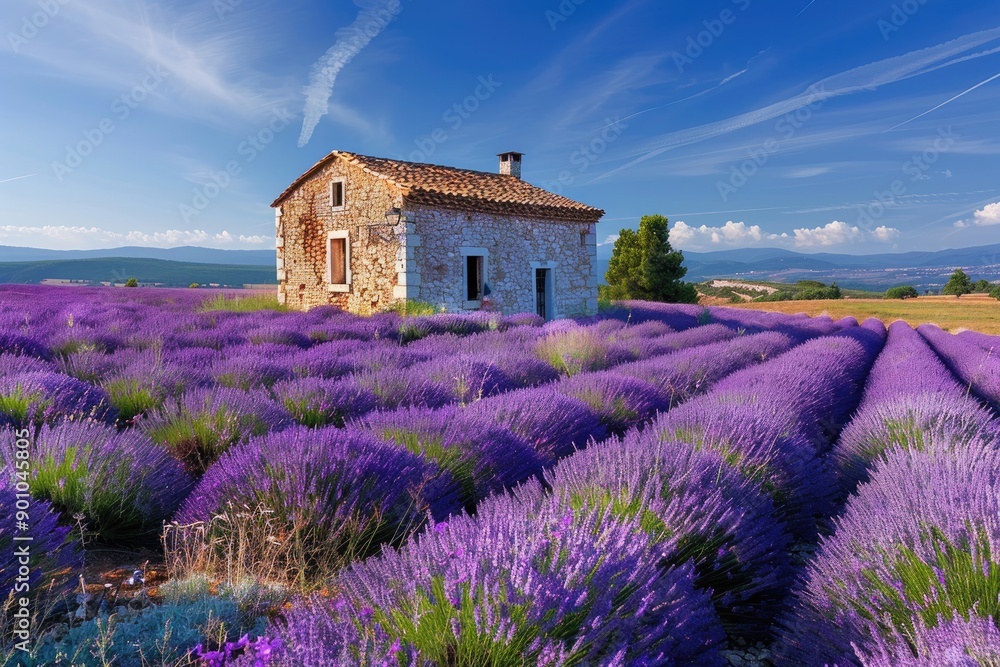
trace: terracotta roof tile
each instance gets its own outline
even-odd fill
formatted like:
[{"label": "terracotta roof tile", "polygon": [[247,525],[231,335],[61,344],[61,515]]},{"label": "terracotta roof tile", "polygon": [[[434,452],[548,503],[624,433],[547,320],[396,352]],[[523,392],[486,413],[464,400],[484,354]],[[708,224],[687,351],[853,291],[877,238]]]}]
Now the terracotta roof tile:
[{"label": "terracotta roof tile", "polygon": [[272,206],[277,206],[304,182],[332,159],[339,158],[398,187],[407,201],[411,203],[506,215],[518,215],[581,222],[597,222],[604,214],[603,210],[588,206],[530,184],[514,176],[359,155],[346,152],[334,151],[299,178],[275,200]]}]

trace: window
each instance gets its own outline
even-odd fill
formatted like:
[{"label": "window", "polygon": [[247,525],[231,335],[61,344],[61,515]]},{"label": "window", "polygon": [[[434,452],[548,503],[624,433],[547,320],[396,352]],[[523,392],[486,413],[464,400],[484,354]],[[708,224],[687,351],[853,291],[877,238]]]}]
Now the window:
[{"label": "window", "polygon": [[344,180],[335,180],[331,182],[330,189],[330,206],[335,210],[342,210],[345,206],[345,195]]},{"label": "window", "polygon": [[488,283],[488,251],[481,247],[461,247],[463,281],[462,286],[465,308],[474,309],[480,308],[484,297],[489,296],[490,290]]},{"label": "window", "polygon": [[483,273],[484,265],[484,256],[466,256],[466,268],[467,288],[466,301],[481,301],[483,296],[484,277]]},{"label": "window", "polygon": [[347,231],[339,231],[335,232],[329,232],[327,254],[327,277],[330,291],[339,291],[344,292],[349,291],[351,280],[350,257],[350,239]]}]

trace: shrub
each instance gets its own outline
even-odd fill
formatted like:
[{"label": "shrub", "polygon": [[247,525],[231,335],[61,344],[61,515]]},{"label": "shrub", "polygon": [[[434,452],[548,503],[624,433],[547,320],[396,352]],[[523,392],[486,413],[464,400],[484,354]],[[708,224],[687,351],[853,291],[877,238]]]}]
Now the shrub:
[{"label": "shrub", "polygon": [[886,299],[899,299],[916,298],[920,295],[913,286],[899,286],[890,288],[886,291],[885,296]]},{"label": "shrub", "polygon": [[192,649],[209,638],[219,641],[236,641],[242,634],[262,632],[265,625],[264,619],[242,611],[237,597],[224,591],[219,596],[202,594],[196,598],[169,599],[163,604],[130,614],[100,615],[71,629],[57,642],[40,642],[32,653],[35,665],[70,664],[81,667],[146,667],[150,665],[189,665],[188,657]]},{"label": "shrub", "polygon": [[293,421],[292,416],[263,393],[221,388],[193,389],[177,399],[168,402],[159,410],[139,422],[139,427],[155,441],[165,446],[170,453],[184,462],[189,471],[200,474],[229,448],[252,437],[289,426]]},{"label": "shrub", "polygon": [[83,515],[87,531],[103,541],[121,543],[155,537],[164,521],[170,517],[193,487],[194,482],[178,462],[144,435],[133,431],[120,433],[103,425],[71,422],[52,427],[43,427],[37,436],[33,453],[31,495],[50,502],[67,516]]},{"label": "shrub", "polygon": [[694,347],[616,367],[614,372],[637,378],[653,385],[668,397],[670,406],[675,406],[698,394],[708,391],[714,383],[738,370],[769,359],[788,350],[793,344],[792,338],[782,334],[767,332]]},{"label": "shrub", "polygon": [[608,343],[593,330],[582,327],[575,327],[569,330],[552,332],[537,343],[536,351],[539,357],[561,373],[571,376],[584,371],[592,371],[604,369],[609,365],[608,354]]},{"label": "shrub", "polygon": [[493,363],[473,355],[452,355],[419,363],[410,368],[410,372],[438,384],[449,392],[451,401],[465,404],[518,388],[520,384],[512,380]]},{"label": "shrub", "polygon": [[944,665],[967,665],[973,667],[1000,663],[1000,633],[994,619],[970,615],[969,619],[957,618],[945,621],[936,627],[930,627],[918,622],[913,636],[899,636],[879,639],[867,655],[860,656],[863,667],[940,667]]},{"label": "shrub", "polygon": [[585,447],[590,439],[601,440],[606,436],[606,429],[601,423],[595,411],[578,399],[568,397],[552,389],[537,388],[517,391],[479,401],[466,408],[466,414],[480,420],[485,418],[496,424],[507,427],[530,444],[543,464],[548,465],[580,448]]},{"label": "shrub", "polygon": [[492,424],[485,418],[477,419],[461,413],[452,408],[438,410],[412,409],[372,413],[356,424],[433,462],[449,473],[460,490],[462,503],[468,511],[473,511],[477,503],[493,493],[508,489],[541,473],[541,463],[531,446],[508,429]]},{"label": "shrub", "polygon": [[679,565],[693,560],[696,572],[695,584],[701,589],[710,591],[720,616],[734,634],[752,633],[762,637],[782,603],[793,572],[787,555],[791,540],[776,517],[772,503],[753,481],[741,475],[714,452],[700,451],[686,443],[654,441],[632,432],[622,441],[612,440],[566,458],[545,475],[560,506],[579,512],[583,507],[606,509],[619,519],[635,521],[635,527],[655,543],[671,546],[661,565]]},{"label": "shrub", "polygon": [[224,356],[213,365],[211,372],[215,381],[219,386],[237,389],[249,390],[263,387],[268,388],[279,381],[290,379],[294,374],[287,364],[276,360],[288,356],[286,346],[272,346],[276,349],[269,349],[263,346],[248,345],[229,349]]},{"label": "shrub", "polygon": [[719,393],[713,392],[672,410],[645,428],[641,438],[651,446],[659,442],[679,441],[689,443],[698,450],[713,451],[770,495],[780,516],[796,536],[807,538],[815,534],[818,519],[830,512],[836,492],[835,479],[819,457],[817,443],[818,435],[805,424],[800,424],[796,414],[762,396],[746,393]]},{"label": "shrub", "polygon": [[128,279],[124,282],[124,287],[131,288],[135,288],[139,286],[139,283],[136,277],[132,277]]},{"label": "shrub", "polygon": [[33,357],[45,361],[51,361],[54,355],[49,347],[32,337],[19,334],[8,331],[4,331],[0,333],[0,353],[7,355],[22,355],[28,357]]},{"label": "shrub", "polygon": [[389,409],[405,407],[441,407],[451,402],[451,395],[445,386],[428,378],[418,371],[414,372],[407,368],[383,368],[379,370],[362,371],[349,377],[345,382],[353,382],[358,386],[373,393],[377,398],[379,407]]},{"label": "shrub", "polygon": [[51,372],[31,372],[0,378],[0,416],[5,416],[18,425],[38,427],[46,423],[54,423],[62,419],[79,420],[94,420],[113,423],[117,415],[105,391],[64,374]]},{"label": "shrub", "polygon": [[658,411],[667,411],[670,406],[670,398],[649,383],[611,371],[604,371],[595,373],[584,373],[574,376],[556,384],[553,389],[563,394],[581,400],[593,410],[610,434],[622,434],[633,426],[641,426],[655,416]]},{"label": "shrub", "polygon": [[[63,583],[70,580],[70,570],[82,565],[82,553],[78,541],[71,537],[69,527],[60,525],[58,513],[45,500],[32,500],[28,514],[28,530],[15,530],[16,505],[19,499],[23,500],[29,486],[19,485],[19,481],[11,474],[15,469],[13,462],[7,461],[5,466],[6,474],[0,476],[0,516],[4,517],[0,524],[0,590],[3,596],[0,605],[4,605],[9,597],[34,596],[51,582],[62,588]],[[13,539],[26,536],[33,538],[29,544],[30,558],[28,563],[29,573],[26,580],[27,590],[17,587],[19,573],[20,557],[16,550],[24,544]],[[3,430],[0,434],[12,447],[16,438],[13,431]],[[11,619],[7,617],[8,608],[4,606],[4,622],[0,627],[7,628]],[[1,644],[9,637],[0,637]]]},{"label": "shrub", "polygon": [[866,652],[889,636],[912,637],[919,624],[932,628],[954,618],[968,618],[970,613],[995,618],[1000,612],[1000,584],[994,550],[1000,539],[1000,455],[994,442],[979,442],[956,448],[922,452],[912,447],[891,452],[868,484],[861,487],[838,520],[834,535],[824,543],[806,571],[797,606],[785,623],[780,654],[791,664],[858,664],[851,646]]},{"label": "shrub", "polygon": [[331,425],[343,428],[346,421],[363,415],[374,409],[378,403],[378,398],[372,391],[361,386],[354,379],[334,380],[319,377],[307,377],[277,383],[272,390],[278,402],[282,404],[299,424],[312,428],[318,428]]},{"label": "shrub", "polygon": [[[545,508],[525,513],[517,502],[500,495],[481,506],[476,519],[460,517],[446,524],[438,524],[400,552],[388,551],[341,574],[333,584],[343,597],[325,605],[321,602],[290,624],[284,642],[295,664],[351,664],[377,656],[393,656],[402,664],[644,664],[669,655],[673,664],[712,667],[724,664],[718,651],[723,636],[706,594],[692,587],[690,566],[658,568],[662,548],[654,548],[635,527],[594,511],[566,514]],[[321,648],[316,645],[319,637],[334,639]],[[305,653],[317,662],[302,660]]]},{"label": "shrub", "polygon": [[895,449],[913,448],[917,451],[934,451],[940,448],[947,450],[981,440],[1000,441],[1000,426],[989,411],[963,394],[928,393],[920,395],[896,395],[877,405],[871,405],[856,414],[843,432],[832,454],[831,464],[839,475],[843,494],[853,492],[858,485],[868,481],[871,468]]},{"label": "shrub", "polygon": [[955,335],[945,332],[933,325],[924,324],[918,327],[918,331],[968,389],[988,403],[995,409],[1000,408],[1000,358],[992,350],[973,345],[968,345]]},{"label": "shrub", "polygon": [[[398,544],[424,523],[426,510],[444,516],[456,509],[456,491],[425,461],[399,447],[380,442],[370,435],[343,430],[294,428],[250,441],[228,452],[209,469],[176,516],[179,523],[207,522],[219,513],[259,507],[268,510],[281,531],[274,538],[292,543],[287,557],[270,576],[279,581],[322,582],[321,576],[353,560],[376,553],[383,544]],[[209,541],[224,538],[224,534],[206,536]],[[227,524],[219,524],[214,528],[225,532]]]}]

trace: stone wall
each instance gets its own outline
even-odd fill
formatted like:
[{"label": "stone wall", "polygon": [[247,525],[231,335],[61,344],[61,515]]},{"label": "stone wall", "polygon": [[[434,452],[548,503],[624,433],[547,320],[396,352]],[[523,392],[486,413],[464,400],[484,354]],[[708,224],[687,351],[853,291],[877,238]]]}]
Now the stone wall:
[{"label": "stone wall", "polygon": [[484,248],[487,252],[487,268],[486,279],[494,306],[502,313],[535,312],[534,266],[552,268],[554,280],[554,317],[594,314],[597,310],[596,224],[550,221],[537,219],[463,212],[419,206],[411,206],[405,210],[410,234],[403,250],[409,256],[404,282],[415,286],[410,295],[453,312],[462,312],[465,308],[464,259],[461,248]]},{"label": "stone wall", "polygon": [[[483,248],[486,252],[486,279],[494,307],[503,313],[535,312],[534,267],[551,268],[553,279],[553,318],[589,314],[597,312],[596,224],[565,222],[467,212],[407,204],[399,190],[381,179],[334,158],[287,197],[276,211],[278,301],[301,311],[320,305],[333,305],[362,315],[378,312],[400,299],[422,300],[454,312],[466,311],[463,248]],[[350,243],[350,286],[333,287],[328,282],[328,234],[346,230]],[[338,179],[344,180],[344,210],[331,208],[330,183]],[[385,213],[392,208],[403,208],[406,218],[393,228],[386,225]]]},{"label": "stone wall", "polygon": [[[276,211],[276,230],[278,286],[278,300],[293,308],[304,310],[319,305],[334,305],[356,313],[367,314],[383,309],[393,302],[398,273],[396,264],[406,231],[402,224],[392,228],[386,225],[385,214],[388,209],[402,206],[402,200],[395,188],[362,170],[345,165],[339,160],[332,160],[287,198]],[[332,291],[327,279],[328,232],[347,231],[349,235],[351,283],[346,291]],[[344,210],[333,210],[330,200],[330,183],[337,178],[344,178]]]}]

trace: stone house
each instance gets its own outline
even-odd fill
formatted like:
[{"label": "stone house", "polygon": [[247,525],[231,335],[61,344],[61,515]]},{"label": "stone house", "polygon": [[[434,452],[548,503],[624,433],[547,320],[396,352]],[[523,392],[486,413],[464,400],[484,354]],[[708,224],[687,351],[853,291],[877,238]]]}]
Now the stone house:
[{"label": "stone house", "polygon": [[522,153],[501,153],[499,174],[386,159],[334,151],[293,182],[275,201],[278,299],[289,307],[303,310],[327,303],[361,315],[377,312],[403,300],[419,300],[456,312],[490,308],[505,314],[536,312],[547,319],[597,313],[596,226],[604,212],[534,186],[521,179]]}]

